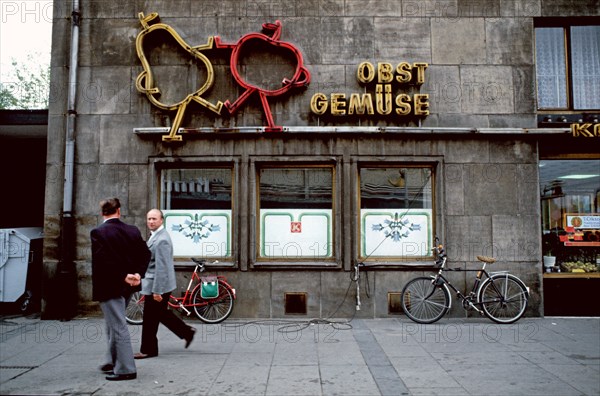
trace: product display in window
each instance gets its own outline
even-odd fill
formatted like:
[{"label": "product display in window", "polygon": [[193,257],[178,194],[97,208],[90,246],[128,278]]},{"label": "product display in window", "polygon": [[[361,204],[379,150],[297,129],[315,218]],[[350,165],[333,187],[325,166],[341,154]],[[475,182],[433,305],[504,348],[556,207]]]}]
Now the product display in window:
[{"label": "product display in window", "polygon": [[562,160],[540,160],[540,187],[542,218],[542,251],[545,272],[564,272],[574,274],[586,274],[600,271],[600,210],[599,206],[600,188],[600,160]]}]

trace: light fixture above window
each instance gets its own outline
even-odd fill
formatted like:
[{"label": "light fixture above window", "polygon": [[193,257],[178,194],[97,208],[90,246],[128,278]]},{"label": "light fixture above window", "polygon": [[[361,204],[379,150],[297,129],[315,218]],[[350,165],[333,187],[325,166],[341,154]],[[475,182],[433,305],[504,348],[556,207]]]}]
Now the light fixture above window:
[{"label": "light fixture above window", "polygon": [[562,179],[573,179],[577,180],[586,179],[597,177],[599,177],[600,175],[600,174],[573,174],[571,175],[560,176],[557,178]]}]

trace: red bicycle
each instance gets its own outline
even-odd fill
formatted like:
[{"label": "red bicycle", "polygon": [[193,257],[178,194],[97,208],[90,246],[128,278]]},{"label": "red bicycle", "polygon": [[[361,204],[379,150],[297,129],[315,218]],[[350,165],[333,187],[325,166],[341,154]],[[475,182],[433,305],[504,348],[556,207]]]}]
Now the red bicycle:
[{"label": "red bicycle", "polygon": [[[171,294],[168,304],[173,308],[183,312],[188,316],[191,314],[190,308],[201,321],[212,324],[219,323],[228,318],[232,311],[236,294],[235,288],[230,285],[225,277],[220,275],[211,277],[201,277],[199,274],[205,271],[206,260],[192,258],[196,265],[189,283],[183,297],[177,297]],[[143,323],[143,318],[144,300],[146,296],[137,291],[131,297],[126,310],[126,319],[128,323],[138,325]],[[203,291],[203,285],[211,284],[214,290],[214,295],[206,295]],[[213,264],[219,263],[216,260]]]}]

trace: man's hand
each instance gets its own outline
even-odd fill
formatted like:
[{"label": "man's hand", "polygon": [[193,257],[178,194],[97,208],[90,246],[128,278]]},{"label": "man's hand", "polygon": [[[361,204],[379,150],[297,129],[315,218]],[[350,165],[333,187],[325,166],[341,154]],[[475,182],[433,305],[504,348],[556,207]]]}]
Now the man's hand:
[{"label": "man's hand", "polygon": [[140,275],[136,273],[137,274],[127,274],[125,281],[127,283],[131,286],[138,286],[141,282],[141,277]]},{"label": "man's hand", "polygon": [[153,299],[158,302],[161,302],[162,300],[163,299],[161,294],[158,294],[154,293],[153,295]]}]

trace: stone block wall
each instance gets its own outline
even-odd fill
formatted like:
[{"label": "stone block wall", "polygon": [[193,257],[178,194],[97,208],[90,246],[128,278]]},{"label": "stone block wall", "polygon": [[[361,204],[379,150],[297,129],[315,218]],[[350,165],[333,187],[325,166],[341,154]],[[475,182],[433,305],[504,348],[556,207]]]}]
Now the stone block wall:
[{"label": "stone block wall", "polygon": [[[154,108],[135,88],[135,79],[142,70],[134,44],[141,27],[137,14],[156,12],[191,45],[204,44],[209,36],[219,35],[225,42],[236,42],[243,34],[260,31],[262,22],[282,21],[282,38],[299,48],[313,79],[307,89],[270,103],[276,123],[288,126],[399,126],[483,128],[528,128],[536,126],[534,43],[533,18],[569,15],[599,15],[598,1],[540,0],[356,0],[237,1],[131,1],[85,0],[81,2],[81,16],[77,82],[74,211],[76,218],[76,261],[81,309],[90,303],[90,268],[89,231],[102,220],[98,213],[98,200],[113,195],[122,199],[124,220],[145,230],[145,212],[158,204],[155,170],[151,165],[153,158],[219,158],[226,162],[241,158],[240,166],[247,166],[250,156],[329,155],[348,161],[361,156],[379,156],[399,160],[433,157],[441,158],[438,232],[445,234],[451,258],[464,266],[474,266],[474,252],[498,254],[501,263],[528,281],[535,292],[530,314],[539,315],[539,206],[537,188],[537,153],[535,140],[505,135],[478,137],[437,134],[402,137],[329,135],[325,137],[225,136],[191,139],[180,145],[166,145],[158,139],[144,139],[132,133],[134,128],[171,126],[174,114]],[[310,98],[317,92],[360,92],[363,88],[356,82],[356,67],[361,62],[427,62],[426,81],[417,91],[429,94],[430,115],[422,120],[367,119],[361,120],[315,116],[309,109]],[[53,46],[45,211],[45,263],[47,282],[51,283],[59,256],[60,217],[62,208],[70,37],[70,2],[56,0],[54,10]],[[274,317],[282,315],[280,292],[303,281],[310,290],[309,315],[327,315],[342,299],[347,289],[353,248],[343,246],[343,270],[295,272],[228,271],[240,294],[236,317]],[[190,106],[183,127],[227,127],[260,126],[265,124],[258,100],[251,100],[235,115],[218,116],[199,106]],[[162,68],[171,93],[188,93],[201,70],[183,52],[161,59],[160,42],[153,58]],[[381,271],[368,278],[373,296],[358,315],[387,316],[386,292],[395,291],[415,272]],[[212,101],[237,98],[241,91],[232,80],[226,52],[211,51],[216,82],[205,98]],[[284,63],[267,64],[268,72],[243,65],[244,77],[267,83],[288,68]],[[356,244],[355,230],[345,231],[342,244]],[[342,218],[352,218],[351,205],[342,207]],[[353,312],[353,301],[340,307],[342,314]],[[253,213],[238,213],[246,219]]]}]

